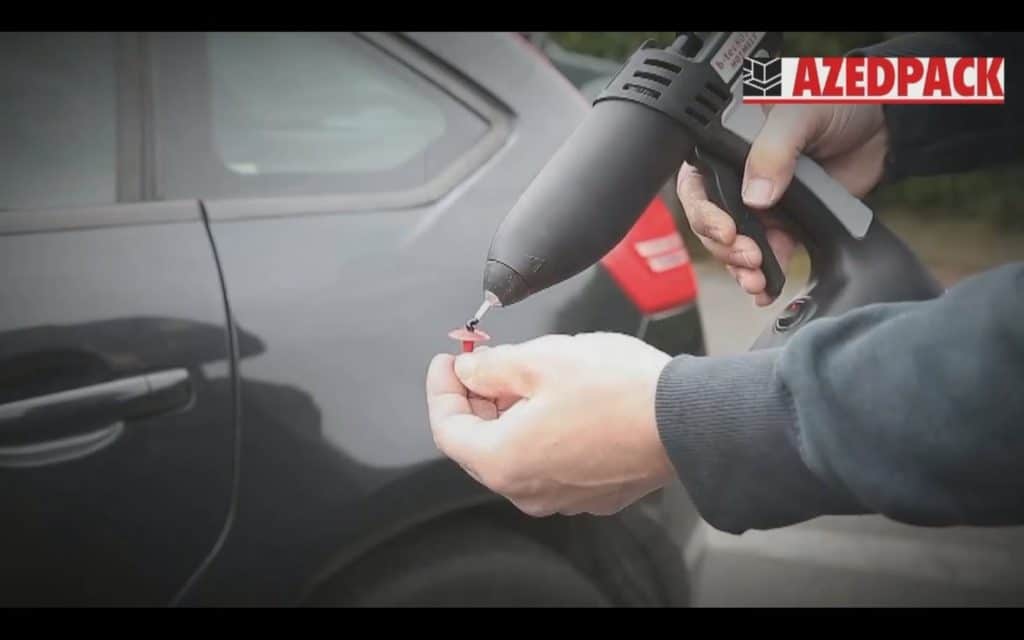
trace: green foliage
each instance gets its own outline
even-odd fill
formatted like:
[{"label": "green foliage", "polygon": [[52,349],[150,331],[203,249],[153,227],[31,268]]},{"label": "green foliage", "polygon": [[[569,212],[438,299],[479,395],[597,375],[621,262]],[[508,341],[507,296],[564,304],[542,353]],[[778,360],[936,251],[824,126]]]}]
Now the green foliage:
[{"label": "green foliage", "polygon": [[[1024,172],[1024,166],[1010,166],[964,174],[913,179],[885,187],[872,196],[872,202],[881,209],[898,211],[921,217],[951,217],[983,220],[1002,230],[1024,230]],[[622,62],[644,41],[650,39],[662,47],[673,42],[676,32],[551,32],[549,36],[566,49]],[[790,56],[823,56],[842,55],[857,47],[876,43],[894,35],[883,32],[786,32],[783,53]]]},{"label": "green foliage", "polygon": [[671,44],[675,37],[675,32],[552,32],[548,35],[564,48],[580,53],[623,62],[645,41],[649,39],[656,41],[661,47]]},{"label": "green foliage", "polygon": [[886,34],[882,32],[785,32],[784,36],[783,55],[790,56],[838,56],[843,55],[856,48],[879,42],[886,38]]},{"label": "green foliage", "polygon": [[961,174],[910,179],[880,189],[872,197],[873,204],[880,210],[894,210],[920,217],[943,218],[985,221],[997,229],[1008,231],[1024,231],[1024,208],[1020,205],[1024,198],[1024,168],[1018,164]]},{"label": "green foliage", "polygon": [[[669,45],[675,38],[675,32],[552,32],[548,35],[559,44],[569,50],[622,62],[645,41],[651,39],[661,46]],[[785,32],[784,54],[793,56],[804,55],[824,56],[829,55],[840,55],[856,47],[877,42],[885,38],[887,34],[880,32]]]}]

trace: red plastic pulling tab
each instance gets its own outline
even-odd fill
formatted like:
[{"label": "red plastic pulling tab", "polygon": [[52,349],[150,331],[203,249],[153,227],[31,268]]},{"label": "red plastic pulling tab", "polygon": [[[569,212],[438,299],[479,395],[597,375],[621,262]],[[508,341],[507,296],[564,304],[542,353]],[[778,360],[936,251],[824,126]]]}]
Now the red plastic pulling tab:
[{"label": "red plastic pulling tab", "polygon": [[471,331],[465,328],[460,328],[450,332],[449,337],[462,343],[462,353],[473,352],[476,343],[490,341],[490,336],[484,332],[478,329]]}]

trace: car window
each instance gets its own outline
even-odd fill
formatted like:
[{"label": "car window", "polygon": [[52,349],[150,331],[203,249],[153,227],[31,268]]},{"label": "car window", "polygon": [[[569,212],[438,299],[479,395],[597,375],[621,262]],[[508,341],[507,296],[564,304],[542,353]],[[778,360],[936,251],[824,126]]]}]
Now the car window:
[{"label": "car window", "polygon": [[[210,198],[402,191],[429,182],[487,133],[487,123],[471,110],[391,56],[350,33],[202,33],[191,45],[184,37],[165,38],[160,69],[159,137],[158,190],[162,198]],[[198,48],[202,51],[201,72],[188,72],[186,63]]]},{"label": "car window", "polygon": [[0,40],[0,209],[28,209],[112,204],[117,201],[117,103],[115,69],[115,43],[113,33],[29,33],[7,32]]}]

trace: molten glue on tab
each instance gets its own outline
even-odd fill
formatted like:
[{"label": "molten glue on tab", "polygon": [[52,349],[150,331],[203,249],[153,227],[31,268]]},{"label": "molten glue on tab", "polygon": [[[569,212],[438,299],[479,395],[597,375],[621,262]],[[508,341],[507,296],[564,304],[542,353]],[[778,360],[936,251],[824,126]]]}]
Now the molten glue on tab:
[{"label": "molten glue on tab", "polygon": [[464,327],[454,330],[449,333],[449,337],[462,343],[462,353],[468,353],[473,351],[477,342],[485,342],[490,340],[490,336],[477,328],[477,326],[485,313],[493,306],[494,301],[485,297],[484,301],[472,318],[468,321]]}]

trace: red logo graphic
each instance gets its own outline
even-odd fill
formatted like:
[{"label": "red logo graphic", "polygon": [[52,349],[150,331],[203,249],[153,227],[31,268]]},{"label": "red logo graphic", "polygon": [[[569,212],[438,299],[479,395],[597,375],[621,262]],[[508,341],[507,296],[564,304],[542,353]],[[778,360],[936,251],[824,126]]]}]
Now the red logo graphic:
[{"label": "red logo graphic", "polygon": [[744,103],[852,103],[1003,104],[1005,100],[1004,82],[1005,60],[1001,57],[826,57],[820,58],[805,57],[801,58],[748,59],[744,67]]}]

